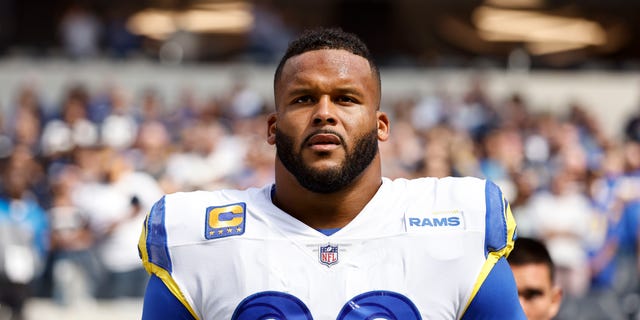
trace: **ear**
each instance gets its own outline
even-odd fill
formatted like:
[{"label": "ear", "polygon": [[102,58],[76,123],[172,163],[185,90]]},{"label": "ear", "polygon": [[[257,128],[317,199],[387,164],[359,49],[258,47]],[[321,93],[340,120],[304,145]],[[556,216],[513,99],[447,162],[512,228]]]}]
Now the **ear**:
[{"label": "ear", "polygon": [[271,145],[275,145],[276,129],[277,116],[276,113],[273,113],[268,116],[267,125],[268,125],[267,130],[267,142]]},{"label": "ear", "polygon": [[548,314],[550,319],[555,317],[558,313],[561,306],[563,295],[563,291],[561,287],[557,285],[554,285],[552,289],[551,288],[552,292],[551,303],[548,309]]},{"label": "ear", "polygon": [[379,111],[377,111],[377,121],[378,125],[377,132],[378,140],[380,141],[384,141],[388,140],[389,134],[389,119],[385,112]]}]

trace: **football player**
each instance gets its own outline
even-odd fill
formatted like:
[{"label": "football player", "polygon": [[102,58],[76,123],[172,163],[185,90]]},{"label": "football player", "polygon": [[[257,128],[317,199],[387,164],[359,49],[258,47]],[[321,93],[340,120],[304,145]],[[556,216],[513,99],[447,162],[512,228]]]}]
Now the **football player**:
[{"label": "football player", "polygon": [[291,43],[275,72],[274,86],[275,110],[266,123],[267,142],[276,146],[275,183],[245,190],[200,191],[167,195],[158,201],[147,217],[139,245],[144,266],[152,274],[144,300],[142,319],[524,319],[512,273],[505,258],[512,248],[515,237],[515,223],[508,204],[496,184],[476,178],[453,178],[389,179],[382,176],[378,143],[389,139],[389,117],[380,110],[381,92],[380,74],[365,44],[356,36],[338,29],[315,29],[306,32]]}]

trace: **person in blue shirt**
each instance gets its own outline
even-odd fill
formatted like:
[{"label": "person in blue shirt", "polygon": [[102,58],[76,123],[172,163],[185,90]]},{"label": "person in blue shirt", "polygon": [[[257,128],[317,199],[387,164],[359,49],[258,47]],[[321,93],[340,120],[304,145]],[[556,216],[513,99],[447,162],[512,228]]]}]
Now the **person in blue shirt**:
[{"label": "person in blue shirt", "polygon": [[33,172],[29,170],[29,160],[15,155],[23,153],[16,151],[13,156],[8,159],[0,174],[2,183],[0,194],[0,305],[5,304],[11,311],[12,319],[22,319],[24,306],[31,294],[31,285],[41,275],[49,248],[49,224],[46,212],[40,205],[34,195],[30,190],[30,178]]}]

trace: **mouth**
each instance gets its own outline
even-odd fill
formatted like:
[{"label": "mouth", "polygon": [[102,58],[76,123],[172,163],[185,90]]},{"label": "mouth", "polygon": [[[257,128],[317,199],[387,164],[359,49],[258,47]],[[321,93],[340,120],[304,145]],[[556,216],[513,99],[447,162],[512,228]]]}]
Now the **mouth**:
[{"label": "mouth", "polygon": [[318,133],[314,134],[307,138],[305,146],[317,151],[328,151],[333,150],[337,148],[342,144],[342,140],[338,135],[331,133]]}]

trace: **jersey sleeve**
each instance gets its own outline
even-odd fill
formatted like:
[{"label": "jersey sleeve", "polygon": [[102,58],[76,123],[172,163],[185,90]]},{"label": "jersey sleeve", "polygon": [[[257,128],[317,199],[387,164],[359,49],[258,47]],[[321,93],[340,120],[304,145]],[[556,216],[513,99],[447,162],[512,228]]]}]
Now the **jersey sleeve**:
[{"label": "jersey sleeve", "polygon": [[145,294],[143,305],[142,320],[160,320],[165,319],[188,320],[192,320],[196,319],[190,312],[173,294],[163,282],[162,280],[155,275],[152,275],[149,280]]},{"label": "jersey sleeve", "polygon": [[[172,268],[171,257],[167,241],[167,229],[165,223],[165,203],[168,197],[164,196],[158,201],[154,205],[146,217],[138,245],[138,249],[144,269],[152,275],[152,279],[156,278],[161,280],[163,287],[167,289],[177,301],[181,303],[186,310],[191,314],[193,319],[198,319],[197,315],[178,285],[172,276]],[[144,310],[147,309],[146,303],[151,303],[153,297],[158,297],[153,291],[158,289],[159,285],[149,285],[145,294]],[[157,319],[151,317],[147,319]],[[156,306],[157,302],[152,304]]]},{"label": "jersey sleeve", "polygon": [[515,240],[517,236],[516,231],[516,223],[507,200],[503,196],[502,192],[497,185],[487,180],[485,190],[486,210],[485,221],[486,219],[485,230],[485,256],[499,256],[497,257],[507,256],[513,248]]},{"label": "jersey sleeve", "polygon": [[[499,187],[488,180],[485,185],[485,229],[484,250],[485,260],[475,284],[466,309],[463,319],[469,319],[468,314],[474,319],[482,319],[490,315],[501,314],[510,310],[515,313],[508,313],[498,318],[519,319],[515,315],[522,310],[519,302],[517,290],[510,268],[506,262],[506,258],[513,248],[516,237],[516,223],[510,208]],[[521,319],[525,319],[523,313]],[[471,313],[476,313],[472,317]]]},{"label": "jersey sleeve", "polygon": [[489,274],[482,284],[461,320],[474,319],[512,319],[514,320],[527,319],[521,307],[517,293],[517,289],[513,275],[505,257],[501,257],[491,270]]}]

